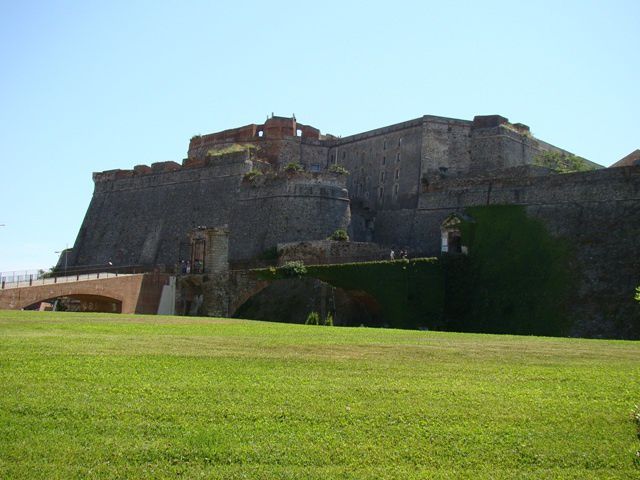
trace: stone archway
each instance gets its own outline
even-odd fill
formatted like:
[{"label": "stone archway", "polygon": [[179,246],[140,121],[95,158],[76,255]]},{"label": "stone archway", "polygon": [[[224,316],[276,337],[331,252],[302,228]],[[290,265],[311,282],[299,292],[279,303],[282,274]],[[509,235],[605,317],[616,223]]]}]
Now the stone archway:
[{"label": "stone archway", "polygon": [[39,300],[31,304],[24,307],[24,310],[32,310],[39,309],[40,305],[46,303],[54,305],[56,310],[61,311],[93,312],[110,313],[122,313],[122,300],[100,295],[74,294],[69,294],[56,297]]},{"label": "stone archway", "polygon": [[232,317],[289,323],[304,323],[309,313],[315,310],[323,319],[329,314],[333,315],[335,325],[350,326],[384,326],[380,313],[382,309],[380,304],[370,293],[360,290],[347,290],[335,287],[323,281],[310,277],[302,277],[276,280],[247,296],[233,313]]}]

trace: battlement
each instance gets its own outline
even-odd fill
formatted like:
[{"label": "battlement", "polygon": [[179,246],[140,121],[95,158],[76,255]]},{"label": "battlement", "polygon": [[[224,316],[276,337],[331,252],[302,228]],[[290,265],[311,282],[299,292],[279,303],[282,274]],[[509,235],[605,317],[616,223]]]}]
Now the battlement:
[{"label": "battlement", "polygon": [[95,184],[113,182],[117,180],[128,179],[132,179],[170,173],[179,173],[185,170],[219,167],[247,163],[251,158],[251,153],[248,149],[243,151],[231,152],[215,156],[208,156],[204,158],[192,159],[187,158],[183,160],[182,164],[173,161],[159,162],[154,163],[149,166],[143,164],[134,166],[134,169],[116,169],[93,173],[93,180]]}]

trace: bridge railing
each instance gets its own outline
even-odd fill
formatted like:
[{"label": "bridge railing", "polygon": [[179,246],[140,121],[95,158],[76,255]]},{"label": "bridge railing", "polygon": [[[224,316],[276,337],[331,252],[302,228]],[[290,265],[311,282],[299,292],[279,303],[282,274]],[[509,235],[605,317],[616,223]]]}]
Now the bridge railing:
[{"label": "bridge railing", "polygon": [[21,273],[19,274],[0,274],[0,289],[20,288],[24,287],[62,283],[101,279],[115,277],[132,275],[128,273],[108,272],[78,273],[71,275],[52,276],[38,272],[34,273]]}]

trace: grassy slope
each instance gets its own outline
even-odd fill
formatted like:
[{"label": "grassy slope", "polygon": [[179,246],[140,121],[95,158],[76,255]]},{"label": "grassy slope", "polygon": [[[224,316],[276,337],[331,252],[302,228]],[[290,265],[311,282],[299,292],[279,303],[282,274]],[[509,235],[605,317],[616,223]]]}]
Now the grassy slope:
[{"label": "grassy slope", "polygon": [[640,399],[640,343],[549,338],[496,336],[409,331],[318,327],[229,320],[25,312],[0,312],[0,478],[160,478],[164,477],[213,478],[638,478],[640,471],[635,455],[640,446],[630,412]]}]

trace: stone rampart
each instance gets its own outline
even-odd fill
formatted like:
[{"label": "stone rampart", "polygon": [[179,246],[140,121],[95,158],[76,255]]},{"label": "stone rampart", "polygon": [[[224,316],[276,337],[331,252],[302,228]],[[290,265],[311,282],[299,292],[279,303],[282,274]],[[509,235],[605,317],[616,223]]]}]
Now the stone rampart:
[{"label": "stone rampart", "polygon": [[80,267],[114,265],[173,265],[181,259],[187,259],[189,255],[187,233],[197,226],[221,226],[229,223],[231,210],[236,201],[238,188],[244,174],[252,168],[245,154],[232,154],[201,168],[182,168],[166,172],[122,175],[111,172],[104,172],[94,175],[95,185],[94,194],[69,259],[69,266]]},{"label": "stone rampart", "polygon": [[634,289],[640,282],[640,204],[640,167],[623,167],[588,172],[528,177],[483,178],[450,180],[431,186],[421,194],[418,209],[393,212],[380,212],[376,218],[375,242],[408,246],[410,254],[437,255],[440,249],[439,228],[444,219],[453,212],[462,212],[466,207],[507,204],[524,206],[529,215],[542,221],[552,235],[567,240],[575,259],[575,266],[579,279],[574,288],[579,299],[573,308],[575,319],[575,334],[583,336],[621,336],[631,338],[640,335],[640,327],[631,323],[635,306],[632,299]]},{"label": "stone rampart", "polygon": [[230,220],[230,262],[241,261],[256,257],[279,243],[325,239],[337,229],[347,229],[350,222],[349,200],[343,177],[339,175],[315,174],[282,174],[277,176],[264,178],[257,184],[246,182],[242,184],[239,197]]},{"label": "stone rampart", "polygon": [[389,249],[373,243],[343,241],[321,240],[310,241],[280,244],[277,247],[279,255],[278,261],[278,265],[281,266],[290,261],[302,261],[306,264],[336,264],[389,259]]}]

